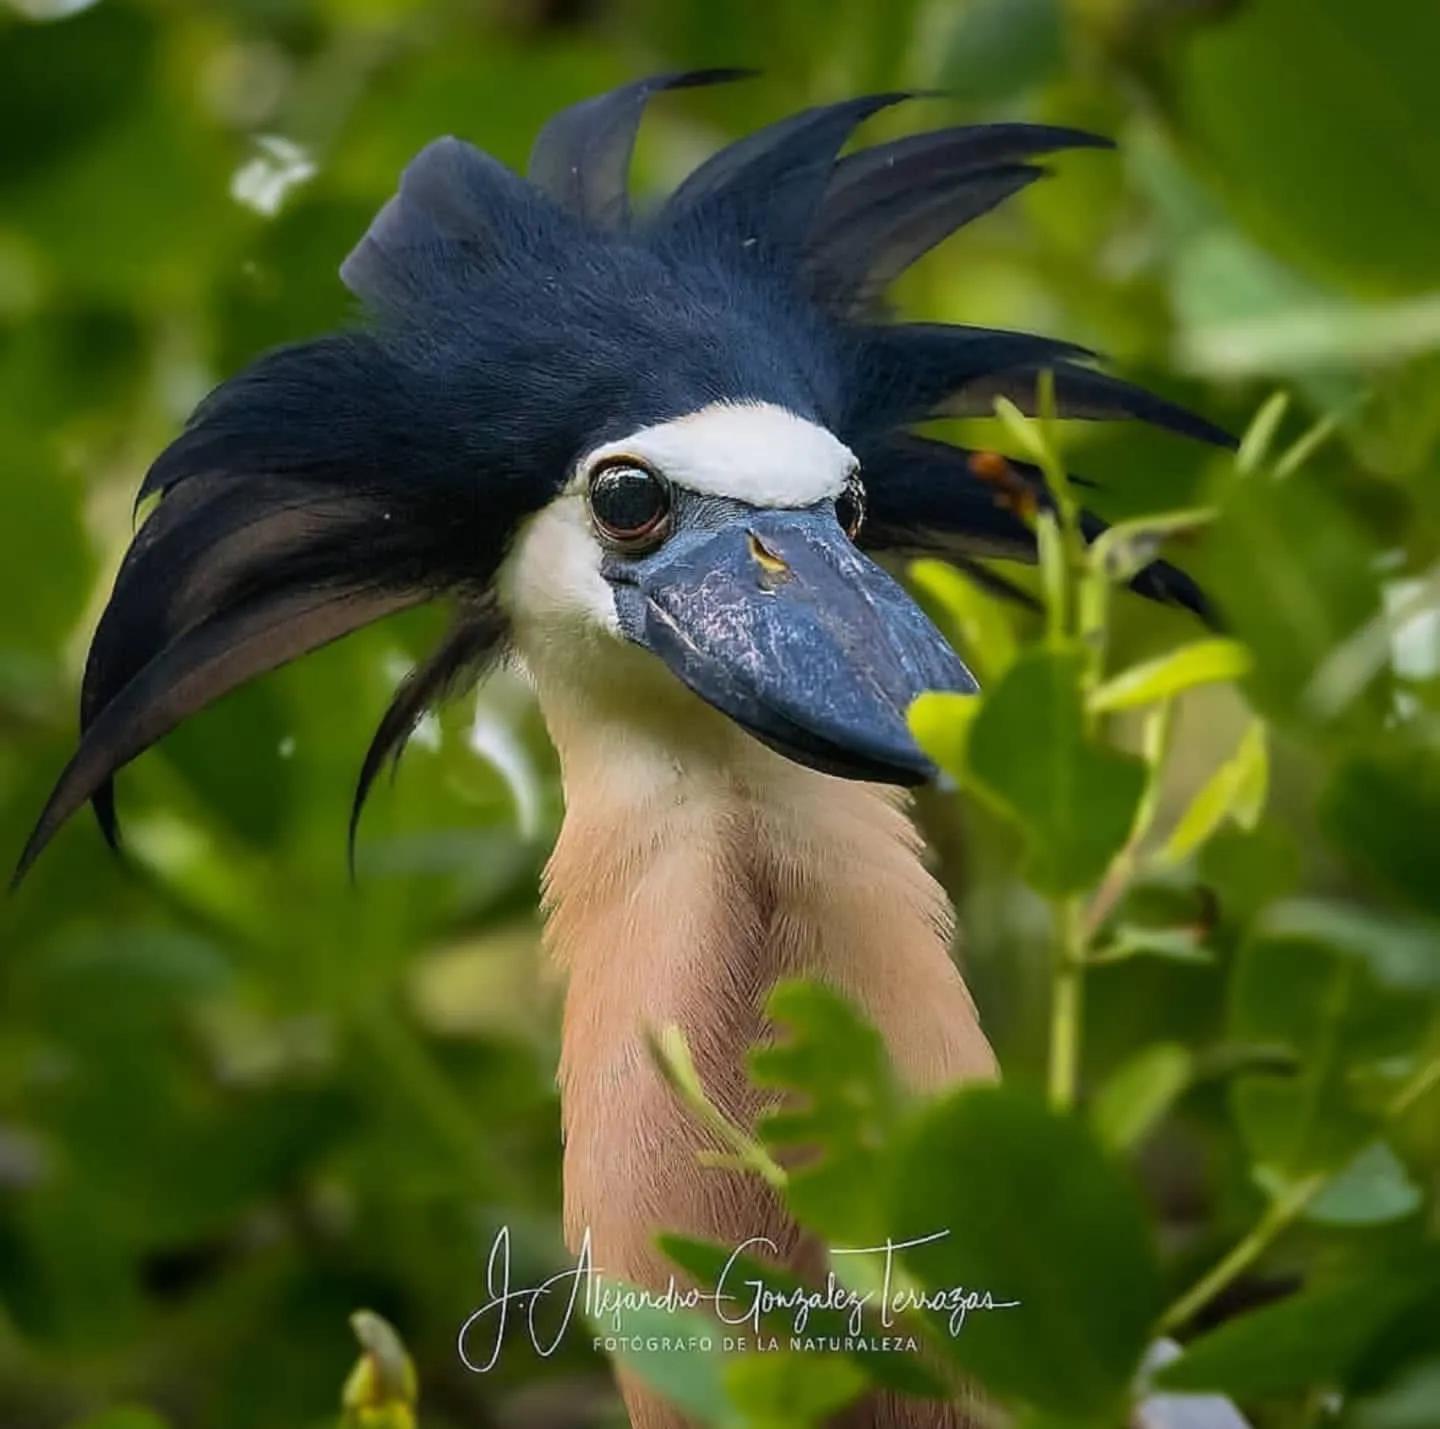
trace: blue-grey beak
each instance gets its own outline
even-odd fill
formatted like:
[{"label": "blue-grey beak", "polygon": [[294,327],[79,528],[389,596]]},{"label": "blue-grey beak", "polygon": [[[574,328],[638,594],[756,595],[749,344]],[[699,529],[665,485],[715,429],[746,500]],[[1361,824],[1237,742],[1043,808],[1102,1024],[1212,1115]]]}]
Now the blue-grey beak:
[{"label": "blue-grey beak", "polygon": [[909,703],[924,690],[974,693],[977,682],[921,610],[893,579],[858,550],[838,525],[832,506],[801,510],[746,508],[718,529],[678,530],[656,553],[640,558],[612,557],[606,561],[624,636],[657,654],[688,687],[766,744],[802,764],[839,776],[898,784],[919,784],[937,772],[912,739],[905,719]]}]

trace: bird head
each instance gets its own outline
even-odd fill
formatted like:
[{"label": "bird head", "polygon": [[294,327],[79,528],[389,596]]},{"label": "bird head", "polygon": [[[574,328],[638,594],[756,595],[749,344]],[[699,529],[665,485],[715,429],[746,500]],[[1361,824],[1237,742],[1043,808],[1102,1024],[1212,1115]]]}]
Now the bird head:
[{"label": "bird head", "polygon": [[[1062,415],[1142,418],[1204,440],[1229,441],[1202,419],[1087,365],[1091,355],[1069,343],[992,329],[887,322],[876,307],[888,280],[952,231],[1040,176],[1036,154],[1106,142],[1073,130],[1019,124],[942,129],[838,156],[857,125],[905,96],[876,95],[801,112],[719,151],[649,213],[631,214],[626,176],[640,114],[656,91],[737,77],[713,71],[648,79],[562,111],[539,134],[525,178],[465,142],[442,138],[419,154],[340,272],[368,314],[363,326],[269,353],[210,394],[147,474],[139,496],[158,498],[128,551],[90,649],[81,696],[81,738],[20,862],[24,869],[68,816],[89,800],[114,839],[113,774],[190,715],[251,678],[395,610],[438,599],[455,606],[452,631],[398,692],[364,761],[355,805],[430,703],[504,649],[600,689],[626,685],[634,711],[669,683],[788,758],[838,776],[914,784],[931,770],[905,728],[905,707],[923,690],[974,691],[973,677],[876,557],[919,553],[1033,559],[1033,531],[965,451],[909,432],[923,419],[987,409],[998,394],[1033,408],[1038,373],[1049,370]],[[1182,574],[1157,562],[1135,582],[1144,593],[1200,608],[1200,596]],[[1043,504],[1039,477],[1018,464],[1011,468]]]}]

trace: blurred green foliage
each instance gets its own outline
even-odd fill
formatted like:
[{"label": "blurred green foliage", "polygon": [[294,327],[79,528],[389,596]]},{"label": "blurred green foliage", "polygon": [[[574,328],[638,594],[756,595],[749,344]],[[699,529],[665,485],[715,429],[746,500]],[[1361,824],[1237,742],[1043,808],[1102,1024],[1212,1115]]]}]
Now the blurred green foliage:
[{"label": "blurred green foliage", "polygon": [[[1067,428],[1063,453],[1111,519],[1207,503],[1218,512],[1173,549],[1213,589],[1246,662],[1168,687],[1166,729],[1148,704],[1090,710],[1098,672],[946,571],[917,572],[921,592],[993,687],[970,729],[936,709],[937,752],[976,796],[925,795],[920,813],[962,915],[972,984],[1014,1090],[963,1095],[910,1121],[889,1115],[883,1068],[867,1062],[868,1110],[920,1211],[963,1205],[987,1233],[962,1247],[1000,1281],[1004,1248],[1041,1231],[1056,1242],[1020,1298],[1046,1305],[1110,1284],[1056,1357],[1055,1400],[1023,1379],[1003,1316],[965,1344],[968,1367],[1031,1414],[1104,1410],[1121,1391],[1157,1315],[1282,1206],[1287,1220],[1182,1330],[1304,1288],[1205,1337],[1166,1374],[1179,1386],[1229,1389],[1266,1426],[1323,1422],[1317,1389],[1345,1388],[1353,1427],[1434,1423],[1434,1265],[1440,1114],[1433,1094],[1393,1107],[1434,1032],[1440,893],[1440,90],[1440,9],[1402,0],[530,0],[8,0],[0,30],[0,849],[16,852],[71,744],[84,643],[127,539],[139,476],[204,390],[263,348],[346,320],[337,264],[424,141],[455,132],[520,165],[536,128],[556,107],[647,70],[732,62],[764,66],[760,81],[658,103],[637,156],[640,185],[661,188],[721,140],[808,101],[897,84],[948,90],[874,126],[1019,117],[1088,126],[1117,137],[1120,153],[1064,156],[1058,174],[928,257],[896,290],[901,311],[1052,332],[1110,353],[1118,368],[1241,429],[1277,386],[1240,469],[1136,428]],[[505,676],[423,728],[395,785],[372,800],[351,885],[342,828],[358,758],[394,682],[438,627],[425,611],[351,638],[226,700],[139,761],[120,780],[128,856],[117,864],[78,820],[0,913],[0,1426],[222,1429],[337,1422],[354,1308],[370,1304],[401,1329],[418,1366],[424,1425],[616,1423],[607,1367],[580,1333],[545,1361],[514,1345],[491,1375],[469,1375],[455,1354],[455,1331],[481,1299],[492,1233],[509,1224],[518,1284],[560,1267],[554,992],[536,957],[535,881],[560,813],[554,764],[525,693]],[[1051,925],[1049,901],[1116,894],[1089,938],[1076,1088],[1113,1163],[1077,1121],[1034,1104],[1053,1042]],[[897,1364],[814,1368],[782,1356],[702,1367],[675,1390],[760,1420],[787,1402],[801,1424]],[[1115,595],[1104,619],[1111,676],[1199,637],[1182,617]],[[874,1135],[829,1113],[811,1063],[768,1072],[800,1079],[847,1165],[876,1157]],[[1026,729],[1096,783],[1098,825],[1059,798],[1067,765],[1016,762]],[[869,1225],[892,1205],[827,1198],[823,1167],[802,1194],[817,1226]],[[787,1018],[851,1065],[864,1034],[801,999]],[[981,1141],[1014,1205],[986,1206],[952,1147]],[[1168,860],[1126,839],[1141,822],[1161,840],[1189,817],[1191,832]],[[1015,430],[983,421],[965,435],[1013,451]],[[1072,1211],[1047,1217],[1047,1188],[1073,1188]]]}]

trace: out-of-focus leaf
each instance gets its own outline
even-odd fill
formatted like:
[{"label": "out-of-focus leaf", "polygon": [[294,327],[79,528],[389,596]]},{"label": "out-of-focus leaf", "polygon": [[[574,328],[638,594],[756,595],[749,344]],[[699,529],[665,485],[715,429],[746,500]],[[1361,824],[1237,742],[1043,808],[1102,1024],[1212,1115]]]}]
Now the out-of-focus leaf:
[{"label": "out-of-focus leaf", "polygon": [[914,561],[909,568],[910,581],[922,605],[985,684],[996,680],[1008,669],[1016,654],[1016,637],[1009,618],[997,600],[959,570],[944,561],[926,558]]},{"label": "out-of-focus leaf", "polygon": [[[11,409],[4,392],[0,390],[0,419],[7,432],[5,463],[0,472],[0,497],[5,503],[5,519],[0,522],[0,659],[52,660],[83,607],[90,586],[92,562],[72,483],[62,475],[53,447],[46,439],[34,440],[21,423],[21,411]],[[0,355],[0,382],[18,380],[14,367]]]},{"label": "out-of-focus leaf", "polygon": [[1289,832],[1273,821],[1263,819],[1253,829],[1245,830],[1230,824],[1217,831],[1199,851],[1199,870],[1204,883],[1218,894],[1222,913],[1231,920],[1246,920],[1268,902],[1292,890],[1299,875],[1299,856],[1295,841]]},{"label": "out-of-focus leaf", "polygon": [[1377,985],[1397,993],[1416,993],[1433,997],[1440,992],[1440,926],[1428,920],[1396,916],[1337,901],[1299,898],[1287,900],[1267,909],[1257,929],[1259,935],[1275,939],[1312,940],[1363,964]]},{"label": "out-of-focus leaf", "polygon": [[1422,1205],[1424,1195],[1388,1144],[1377,1140],[1365,1147],[1334,1177],[1306,1208],[1304,1218],[1316,1224],[1347,1226],[1379,1224],[1409,1216]]},{"label": "out-of-focus leaf", "polygon": [[724,1377],[731,1403],[746,1416],[746,1423],[761,1429],[801,1429],[826,1422],[866,1388],[869,1381],[853,1363],[837,1355],[770,1350],[733,1359]]},{"label": "out-of-focus leaf", "polygon": [[961,98],[972,101],[1006,99],[1042,80],[1060,66],[1064,52],[1064,20],[1059,0],[975,0],[956,11],[944,60],[942,83]]},{"label": "out-of-focus leaf", "polygon": [[176,768],[200,796],[207,811],[243,837],[260,846],[274,846],[282,836],[296,794],[297,772],[292,757],[293,735],[287,712],[273,684],[264,681],[238,690],[169,734],[161,747],[162,757]]},{"label": "out-of-focus leaf", "polygon": [[964,778],[966,745],[975,719],[983,705],[983,696],[930,691],[921,694],[912,703],[907,714],[907,721],[912,734],[923,751],[946,773],[958,781]]},{"label": "out-of-focus leaf", "polygon": [[1318,276],[1370,290],[1401,293],[1433,287],[1440,272],[1424,233],[1440,224],[1440,178],[1421,137],[1440,130],[1440,105],[1427,57],[1440,49],[1440,12],[1402,0],[1383,0],[1362,10],[1345,0],[1258,0],[1215,24],[1198,29],[1184,56],[1181,91],[1182,124],[1198,143],[1235,208],[1259,237]]},{"label": "out-of-focus leaf", "polygon": [[1440,1358],[1414,1365],[1404,1372],[1386,1389],[1364,1398],[1353,1398],[1348,1402],[1343,1422],[1346,1429],[1434,1429],[1436,1404],[1440,1402]]},{"label": "out-of-focus leaf", "polygon": [[1275,438],[1290,404],[1290,394],[1280,391],[1272,394],[1258,409],[1248,425],[1235,455],[1235,465],[1238,472],[1249,475],[1271,460]]},{"label": "out-of-focus leaf", "polygon": [[[210,272],[249,224],[227,196],[226,147],[208,117],[195,114],[168,84],[135,85],[139,100],[65,163],[36,172],[7,208],[6,218],[18,223],[43,249],[47,261],[64,272],[67,290],[120,305],[137,302],[158,308],[181,301],[197,301]],[[143,201],[136,202],[136,174],[143,174]],[[97,225],[104,227],[105,243],[93,242]]]},{"label": "out-of-focus leaf", "polygon": [[1440,354],[1432,354],[1385,373],[1384,380],[1370,384],[1363,406],[1353,411],[1345,425],[1346,438],[1365,465],[1405,480],[1418,503],[1433,516],[1437,513],[1433,460],[1440,445]]},{"label": "out-of-focus leaf", "polygon": [[1193,1056],[1182,1044],[1160,1043],[1141,1049],[1112,1072],[1096,1093],[1090,1108],[1091,1123],[1102,1144],[1114,1151],[1123,1151],[1141,1140],[1164,1115],[1188,1084],[1193,1071]]},{"label": "out-of-focus leaf", "polygon": [[1423,1000],[1382,982],[1360,946],[1331,938],[1323,918],[1286,922],[1283,916],[1254,933],[1242,947],[1233,973],[1228,1033],[1233,1043],[1286,1049],[1297,1058],[1293,1074],[1249,1074],[1236,1078],[1232,1088],[1233,1105],[1242,1133],[1268,1186],[1274,1187],[1313,1172],[1338,1169],[1375,1135],[1379,1108],[1362,1101],[1353,1078],[1357,1069],[1413,1055],[1431,1015]]},{"label": "out-of-focus leaf", "polygon": [[1296,479],[1278,482],[1258,476],[1231,481],[1206,548],[1210,557],[1209,586],[1234,634],[1249,647],[1255,663],[1246,684],[1261,711],[1292,720],[1309,719],[1303,696],[1315,671],[1334,648],[1366,624],[1379,611],[1379,592],[1366,535],[1313,483]]},{"label": "out-of-focus leaf", "polygon": [[[738,1420],[726,1389],[726,1371],[733,1358],[721,1348],[721,1335],[714,1321],[699,1312],[642,1305],[624,1311],[623,1333],[614,1336],[612,1354],[617,1361],[694,1419],[705,1425],[731,1426]],[[595,1323],[596,1334],[607,1336],[607,1325]],[[674,1341],[684,1339],[686,1348],[676,1349]]]},{"label": "out-of-focus leaf", "polygon": [[1420,907],[1440,915],[1440,888],[1433,838],[1440,825],[1440,750],[1433,745],[1395,738],[1386,745],[1355,751],[1336,768],[1321,802],[1320,819],[1325,832],[1355,864]]},{"label": "out-of-focus leaf", "polygon": [[73,1027],[86,1038],[98,1018],[108,1023],[149,1017],[190,1000],[218,996],[232,987],[233,968],[229,959],[211,940],[161,927],[116,925],[102,930],[74,930],[55,944],[46,960],[32,969],[26,983],[48,1025],[55,1031]]},{"label": "out-of-focus leaf", "polygon": [[155,54],[156,27],[148,15],[135,5],[113,0],[65,24],[24,26],[6,24],[0,50],[0,127],[11,138],[0,151],[0,190],[55,167],[85,145],[96,141],[125,111],[143,101]]},{"label": "out-of-focus leaf", "polygon": [[1268,750],[1265,727],[1258,719],[1248,726],[1234,755],[1222,764],[1198,791],[1180,817],[1158,856],[1164,863],[1179,863],[1206,842],[1228,818],[1247,831],[1254,828],[1263,810],[1269,782]]},{"label": "out-of-focus leaf", "polygon": [[1116,675],[1094,690],[1089,700],[1091,710],[1098,713],[1130,709],[1174,696],[1198,685],[1238,679],[1248,672],[1250,659],[1246,648],[1231,639],[1214,638],[1186,645]]},{"label": "out-of-focus leaf", "polygon": [[363,235],[373,214],[369,203],[333,199],[323,195],[290,205],[275,221],[257,229],[244,263],[235,267],[222,299],[224,345],[217,358],[222,371],[232,371],[278,343],[309,338],[348,320],[353,302],[339,280],[339,261]]},{"label": "out-of-focus leaf", "polygon": [[1236,377],[1372,366],[1381,363],[1396,363],[1440,349],[1440,298],[1428,296],[1385,304],[1364,305],[1332,299],[1312,299],[1259,315],[1224,321],[1212,321],[1189,331],[1182,355],[1188,366],[1200,372]]},{"label": "out-of-focus leaf", "polygon": [[[656,1238],[661,1250],[707,1291],[724,1293],[721,1317],[735,1333],[746,1333],[746,1325],[753,1331],[757,1312],[761,1328],[779,1337],[795,1333],[796,1302],[814,1292],[789,1271],[737,1252],[734,1248],[673,1234],[662,1234]],[[933,1397],[943,1394],[945,1386],[936,1374],[910,1353],[871,1347],[864,1342],[871,1331],[884,1336],[877,1315],[864,1316],[861,1344],[846,1353],[846,1358],[860,1368],[873,1383],[911,1394]],[[820,1339],[854,1337],[849,1309],[806,1309],[804,1333]]]},{"label": "out-of-focus leaf", "polygon": [[767,1112],[758,1123],[759,1136],[781,1161],[800,1150],[810,1153],[789,1172],[784,1196],[799,1221],[836,1243],[858,1246],[881,1243],[885,1230],[882,1199],[892,1157],[890,1141],[900,1109],[900,1097],[883,1039],[843,997],[825,985],[811,981],[780,983],[767,999],[766,1014],[787,1030],[780,1039],[750,1052],[752,1079],[760,1086],[792,1094],[784,1107]]},{"label": "out-of-focus leaf", "polygon": [[[1058,1414],[1101,1417],[1116,1411],[1146,1344],[1160,1295],[1158,1273],[1133,1190],[1079,1120],[1054,1114],[1022,1092],[1009,1088],[971,1087],[945,1097],[926,1112],[906,1139],[895,1184],[894,1229],[907,1240],[939,1237],[904,1251],[904,1264],[912,1276],[931,1293],[962,1286],[1013,1306],[970,1313],[954,1332],[945,1313],[932,1313],[936,1339],[959,1364],[992,1390]],[[1076,1314],[1098,1283],[1107,1286],[1104,1314]],[[1046,1365],[1043,1376],[1033,1373],[1037,1361]]]},{"label": "out-of-focus leaf", "polygon": [[1376,1342],[1383,1341],[1396,1325],[1436,1295],[1439,1282],[1433,1256],[1425,1256],[1421,1265],[1377,1265],[1366,1275],[1326,1287],[1301,1291],[1282,1301],[1231,1320],[1193,1342],[1182,1356],[1156,1373],[1155,1382],[1168,1389],[1200,1391],[1217,1390],[1240,1396],[1282,1395],[1313,1387],[1343,1386]]},{"label": "out-of-focus leaf", "polygon": [[1214,962],[1214,954],[1204,946],[1202,930],[1195,928],[1153,928],[1136,924],[1123,923],[1117,928],[1113,937],[1094,950],[1092,961],[1104,963],[1122,962],[1137,957],[1150,957],[1178,963],[1208,965]]},{"label": "out-of-focus leaf", "polygon": [[1207,507],[1137,517],[1111,525],[1088,547],[1088,558],[1095,575],[1116,584],[1130,580],[1142,569],[1157,558],[1168,541],[1192,534],[1213,522],[1215,513]]},{"label": "out-of-focus leaf", "polygon": [[1143,763],[1087,739],[1079,687],[1084,658],[1075,652],[1034,649],[1021,656],[986,700],[972,727],[966,753],[967,782],[978,787],[1024,831],[1028,845],[1027,876],[1040,890],[1053,894],[1076,891],[1096,882],[1127,838],[1146,779]]}]

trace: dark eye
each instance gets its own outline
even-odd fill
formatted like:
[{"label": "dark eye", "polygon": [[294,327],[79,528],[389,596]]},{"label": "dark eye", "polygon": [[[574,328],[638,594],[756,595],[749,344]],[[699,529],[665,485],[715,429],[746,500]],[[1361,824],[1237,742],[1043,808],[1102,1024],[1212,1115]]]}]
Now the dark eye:
[{"label": "dark eye", "polygon": [[852,541],[857,540],[865,518],[866,506],[864,486],[857,475],[852,475],[848,480],[844,489],[836,500],[835,507],[837,520]]},{"label": "dark eye", "polygon": [[605,464],[591,474],[589,485],[589,502],[592,518],[598,530],[612,545],[630,552],[642,551],[659,544],[668,533],[671,511],[670,487],[661,477],[629,458]]}]

